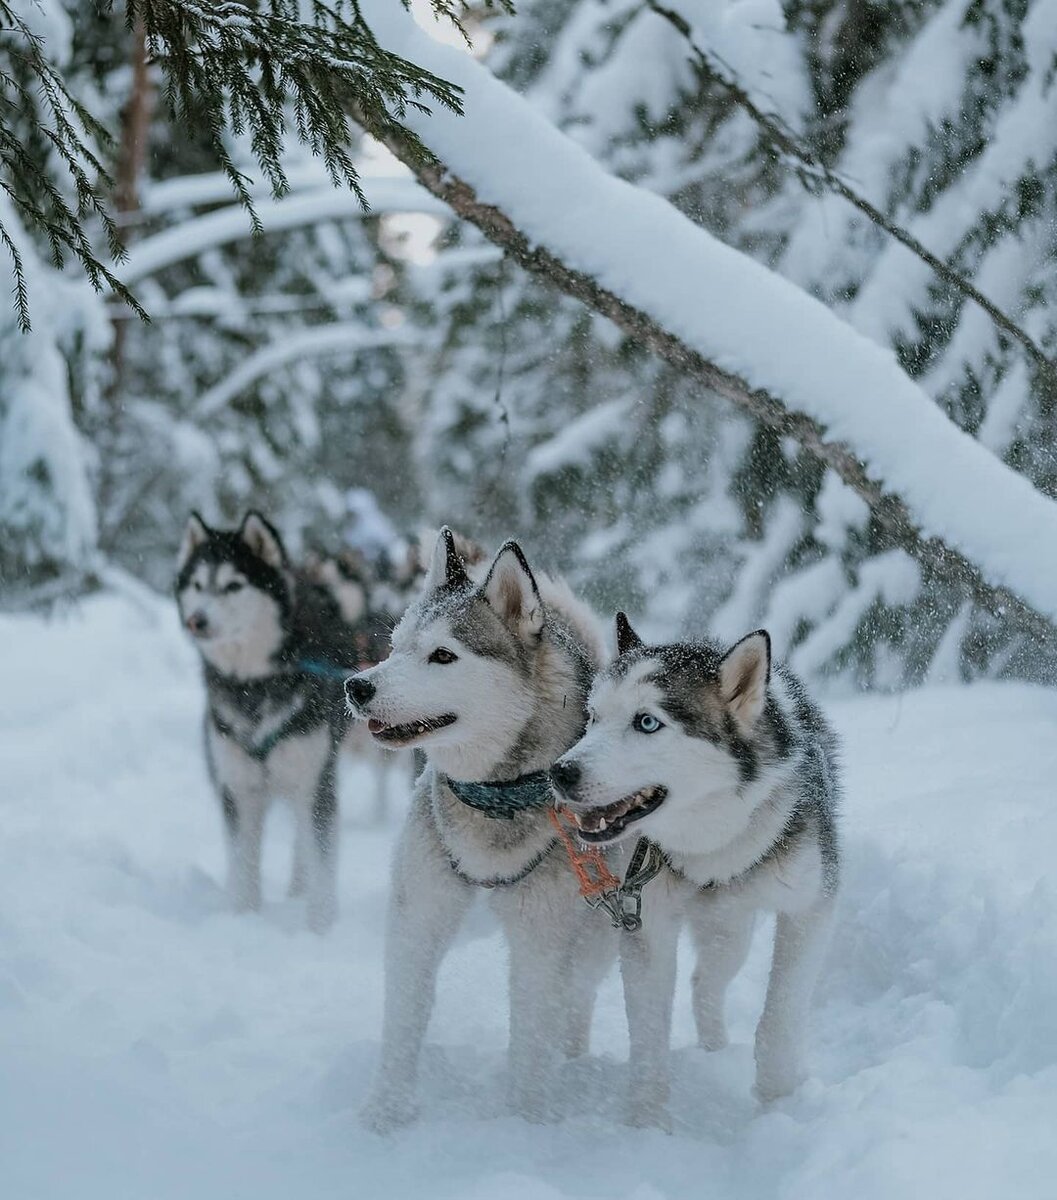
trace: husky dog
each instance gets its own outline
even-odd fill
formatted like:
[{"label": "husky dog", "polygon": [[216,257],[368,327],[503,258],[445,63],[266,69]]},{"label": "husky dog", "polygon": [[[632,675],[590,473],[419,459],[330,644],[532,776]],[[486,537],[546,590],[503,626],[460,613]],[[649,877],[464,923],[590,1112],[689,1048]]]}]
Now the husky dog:
[{"label": "husky dog", "polygon": [[343,549],[334,556],[313,552],[306,554],[302,563],[303,574],[312,582],[326,589],[337,604],[343,621],[357,632],[360,663],[364,669],[383,660],[388,652],[388,636],[391,626],[386,623],[387,614],[372,603],[372,592],[375,586],[375,574],[365,557],[352,549]]},{"label": "husky dog", "polygon": [[323,932],[336,917],[336,830],[335,757],[349,721],[342,694],[342,679],[357,661],[350,631],[330,594],[292,570],[277,531],[257,512],[249,512],[238,531],[211,530],[197,513],[190,517],[179,553],[176,592],[181,618],[202,657],[207,696],[205,735],[207,761],[221,804],[228,844],[228,892],[236,910],[258,909],[261,901],[260,864],[264,816],[269,801],[278,796],[292,803],[297,824],[290,894],[307,893],[308,926]]},{"label": "husky dog", "polygon": [[550,1115],[550,1085],[561,1051],[572,1056],[586,1051],[595,990],[616,950],[615,935],[580,901],[576,880],[545,810],[554,804],[546,770],[584,731],[586,694],[603,653],[594,617],[561,582],[533,573],[517,543],[503,545],[480,584],[471,579],[449,529],[436,542],[422,596],[410,606],[392,636],[392,653],[384,663],[347,680],[346,695],[377,741],[389,746],[421,746],[428,763],[415,788],[408,820],[395,854],[387,928],[385,1006],[380,1068],[363,1116],[368,1126],[382,1132],[412,1119],[420,1050],[431,1011],[438,969],[474,896],[485,888],[506,934],[510,957],[510,1100],[514,1111],[537,1121]]},{"label": "husky dog", "polygon": [[589,699],[590,725],[583,739],[554,765],[551,778],[583,841],[597,845],[645,835],[667,856],[667,872],[645,889],[643,930],[624,936],[622,960],[631,1044],[632,1104],[663,1121],[668,1089],[667,1063],[678,929],[686,914],[699,952],[693,999],[700,1043],[709,1050],[726,1044],[723,1010],[726,988],[745,958],[757,910],[777,912],[773,961],[764,1010],[756,1034],[756,1093],[765,1101],[791,1092],[800,1081],[802,1047],[809,1002],[825,950],[838,879],[837,813],[840,795],[835,736],[794,675],[778,665],[772,672],[769,636],[763,631],[752,633],[725,652],[707,642],[646,646],[621,613],[617,616],[618,658],[596,680]]},{"label": "husky dog", "polygon": [[[389,633],[408,607],[421,593],[427,573],[429,556],[438,536],[436,530],[426,530],[408,536],[388,547],[374,560],[357,549],[345,546],[334,555],[312,553],[305,558],[305,574],[332,594],[346,623],[357,631],[363,669],[381,662],[389,653]],[[451,531],[459,556],[468,567],[480,566],[486,557],[483,548],[473,540]]]}]

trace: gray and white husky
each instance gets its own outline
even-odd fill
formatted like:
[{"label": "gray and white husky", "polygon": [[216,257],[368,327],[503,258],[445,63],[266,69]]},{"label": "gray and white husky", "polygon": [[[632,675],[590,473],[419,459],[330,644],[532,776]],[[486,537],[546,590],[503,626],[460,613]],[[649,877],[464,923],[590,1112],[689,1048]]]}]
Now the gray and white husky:
[{"label": "gray and white husky", "polygon": [[666,855],[667,870],[643,892],[643,929],[623,936],[622,959],[631,1046],[632,1105],[662,1121],[667,1098],[669,1041],[678,930],[684,917],[689,920],[699,957],[693,979],[694,1007],[700,1043],[711,1050],[727,1043],[723,1015],[726,988],[746,956],[757,911],[777,912],[773,960],[764,1009],[756,1034],[756,1092],[764,1100],[792,1092],[801,1079],[804,1036],[810,998],[824,954],[838,880],[837,815],[840,793],[835,736],[796,678],[781,666],[771,667],[770,639],[764,630],[752,633],[725,652],[708,642],[645,646],[621,613],[617,618],[618,657],[595,681],[589,699],[590,725],[583,739],[556,763],[551,777],[584,842],[599,845],[644,835]]},{"label": "gray and white husky", "polygon": [[196,513],[190,517],[179,552],[176,591],[181,618],[202,657],[207,699],[205,738],[208,765],[221,804],[228,845],[228,891],[237,911],[261,907],[260,863],[264,819],[269,802],[277,797],[292,803],[296,825],[291,894],[306,893],[308,926],[324,931],[336,916],[336,822],[335,759],[348,722],[341,683],[357,659],[352,633],[329,592],[293,571],[276,530],[258,513],[250,512],[236,531],[210,529]]},{"label": "gray and white husky", "polygon": [[450,530],[444,529],[433,552],[423,594],[407,611],[394,631],[388,660],[350,679],[345,687],[351,704],[377,740],[389,746],[420,746],[427,760],[394,858],[387,928],[384,1026],[379,1070],[363,1116],[367,1125],[381,1132],[412,1119],[420,1050],[432,1007],[438,969],[474,896],[485,891],[503,927],[509,949],[510,1031],[510,1099],[513,1110],[534,1120],[551,1116],[553,1075],[562,1052],[573,1056],[586,1050],[595,990],[616,951],[615,935],[580,900],[576,880],[546,812],[554,803],[546,771],[583,733],[587,692],[603,652],[594,615],[559,581],[533,573],[517,543],[504,544],[480,583],[470,578]]}]

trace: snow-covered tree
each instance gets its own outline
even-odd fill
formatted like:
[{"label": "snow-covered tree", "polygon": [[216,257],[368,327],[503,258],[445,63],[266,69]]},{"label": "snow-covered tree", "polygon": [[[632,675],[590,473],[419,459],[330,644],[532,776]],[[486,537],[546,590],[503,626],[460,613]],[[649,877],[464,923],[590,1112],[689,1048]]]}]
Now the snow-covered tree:
[{"label": "snow-covered tree", "polygon": [[[0,331],[5,351],[0,369],[0,577],[17,595],[50,580],[77,589],[100,554],[163,582],[175,536],[190,502],[221,511],[253,502],[283,509],[297,528],[337,506],[337,492],[370,463],[378,484],[396,483],[376,465],[402,429],[390,410],[402,391],[394,337],[396,277],[373,225],[366,227],[354,111],[399,129],[408,106],[458,105],[455,89],[379,45],[356,7],[274,1],[249,8],[201,6],[193,0],[127,0],[121,11],[74,1],[0,0],[0,191],[0,253],[6,253],[15,292],[14,314]],[[119,282],[121,246],[140,251],[153,234],[194,237],[194,217],[238,199],[237,235],[190,245],[137,273],[135,294]],[[266,238],[259,208],[308,180],[317,192],[345,190],[344,212],[305,216],[282,238]],[[376,409],[375,439],[350,436],[357,412]],[[149,301],[157,321],[143,328],[140,295]],[[434,12],[455,19],[446,0],[436,0]],[[412,509],[414,487],[399,493]]]},{"label": "snow-covered tree", "polygon": [[[50,364],[52,415],[71,435],[8,439],[0,484],[6,572],[90,562],[99,536],[104,553],[160,583],[176,527],[191,502],[227,515],[250,501],[267,506],[288,529],[318,539],[338,521],[345,487],[370,485],[407,522],[423,508],[486,538],[517,531],[605,605],[631,605],[659,632],[710,626],[727,636],[764,622],[800,669],[893,686],[924,677],[1049,670],[1052,656],[1001,615],[1002,597],[967,582],[975,564],[941,541],[930,555],[928,504],[893,519],[889,479],[866,472],[855,444],[822,454],[787,395],[731,408],[719,363],[702,372],[562,282],[525,252],[518,267],[467,225],[445,221],[431,262],[412,266],[394,245],[388,211],[436,211],[406,193],[370,220],[334,205],[326,170],[358,187],[362,149],[330,75],[299,126],[311,74],[262,84],[260,112],[241,111],[265,65],[259,41],[240,53],[224,16],[180,0],[130,7],[129,22],[73,3],[45,41],[71,99],[84,104],[83,149],[110,170],[130,281],[158,319],[148,328],[95,300],[83,285],[39,314],[47,348],[6,356],[13,379],[28,355]],[[701,7],[678,0],[526,0],[515,17],[473,14],[472,30],[492,69],[615,175],[663,198],[714,236],[813,295],[890,354],[944,413],[1045,495],[1053,495],[1055,125],[1052,121],[1057,0],[953,0],[881,5],[862,0],[740,0]],[[458,92],[371,34],[350,113],[422,174],[425,126],[407,104],[454,102]],[[253,36],[279,29],[278,49],[311,55],[388,22],[392,12],[373,0],[348,18],[318,12],[307,34],[285,0],[275,0],[253,17]],[[17,192],[3,226],[25,241],[28,272],[49,271]],[[752,360],[766,366],[786,333],[761,315]],[[95,198],[59,173],[75,220],[91,220]],[[181,51],[185,35],[209,48],[212,79]],[[249,218],[232,206],[231,185],[255,208],[263,238],[248,240]],[[641,269],[655,231],[643,226],[624,255]],[[32,447],[43,445],[77,469],[38,467]],[[109,150],[101,146],[89,112],[119,134]],[[672,277],[680,305],[693,306],[693,281]],[[167,106],[164,81],[189,81]],[[14,386],[3,395],[5,420],[17,409]],[[718,322],[723,292],[709,289]]]},{"label": "snow-covered tree", "polygon": [[[1052,370],[1039,361],[1054,350],[1054,270],[1054,5],[957,0],[921,5],[739,3],[655,9],[651,4],[540,0],[499,25],[489,64],[613,171],[666,197],[696,222],[794,280],[887,348],[954,419],[1048,494],[1052,494]],[[861,500],[794,443],[719,406],[600,321],[514,269],[491,260],[457,271],[434,296],[449,312],[449,337],[431,407],[431,455],[448,465],[446,503],[472,509],[499,453],[505,508],[547,545],[578,539],[581,574],[605,600],[639,601],[660,627],[711,625],[726,636],[765,621],[801,669],[892,685],[933,675],[1049,670],[1049,658],[898,549]],[[978,289],[1036,344],[1034,358],[973,301],[825,184],[830,172]],[[769,135],[728,85],[732,81],[806,156],[797,161]],[[783,331],[760,328],[760,355]],[[476,241],[470,236],[464,255],[473,264]]]}]

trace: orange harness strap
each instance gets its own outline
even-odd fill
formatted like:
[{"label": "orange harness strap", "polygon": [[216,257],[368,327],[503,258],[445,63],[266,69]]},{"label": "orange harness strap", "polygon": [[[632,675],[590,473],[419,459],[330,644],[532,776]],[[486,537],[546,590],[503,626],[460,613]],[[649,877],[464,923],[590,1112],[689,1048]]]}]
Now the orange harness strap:
[{"label": "orange harness strap", "polygon": [[557,811],[552,807],[548,807],[548,815],[563,844],[571,866],[578,880],[581,894],[586,899],[591,899],[608,892],[614,892],[620,888],[622,881],[610,871],[601,850],[593,848],[578,848],[569,832],[562,822]]}]

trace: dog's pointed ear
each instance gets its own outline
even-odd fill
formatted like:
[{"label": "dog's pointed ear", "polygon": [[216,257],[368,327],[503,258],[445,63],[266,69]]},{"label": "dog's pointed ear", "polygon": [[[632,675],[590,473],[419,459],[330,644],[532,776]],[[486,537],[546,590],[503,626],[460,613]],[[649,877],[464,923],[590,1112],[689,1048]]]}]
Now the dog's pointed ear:
[{"label": "dog's pointed ear", "polygon": [[643,647],[644,643],[632,627],[626,614],[622,610],[615,615],[617,652],[618,656]]},{"label": "dog's pointed ear", "polygon": [[757,630],[735,644],[721,660],[719,671],[720,690],[724,703],[739,727],[745,732],[750,732],[764,709],[771,666],[771,643],[769,635],[765,630]]},{"label": "dog's pointed ear", "polygon": [[443,587],[456,587],[469,582],[463,561],[459,553],[454,534],[448,526],[443,526],[440,531],[435,542],[425,582],[425,589],[428,591]]},{"label": "dog's pointed ear", "polygon": [[489,570],[481,591],[488,604],[516,635],[527,641],[538,638],[544,626],[544,608],[535,579],[522,550],[516,542],[508,541],[499,550]]},{"label": "dog's pointed ear", "polygon": [[286,566],[286,556],[279,533],[259,512],[251,510],[245,516],[239,531],[240,537],[254,555],[270,566],[278,570]]},{"label": "dog's pointed ear", "polygon": [[182,537],[177,562],[178,569],[182,569],[187,563],[196,549],[209,539],[210,529],[197,511],[192,511]]}]

